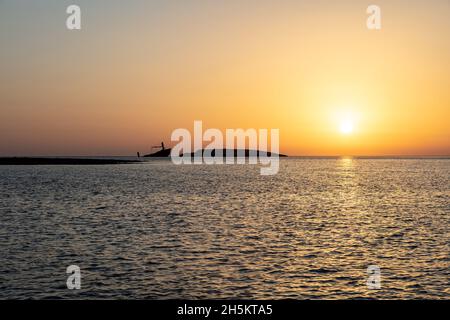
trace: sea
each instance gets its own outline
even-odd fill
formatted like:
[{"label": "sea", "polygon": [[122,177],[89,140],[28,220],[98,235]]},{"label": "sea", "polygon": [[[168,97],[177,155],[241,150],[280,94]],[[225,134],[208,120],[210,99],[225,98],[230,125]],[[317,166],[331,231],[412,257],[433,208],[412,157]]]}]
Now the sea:
[{"label": "sea", "polygon": [[[0,299],[450,299],[450,158],[301,158],[281,158],[278,175],[260,176],[259,165],[174,165],[170,160],[154,159],[138,163],[111,165],[48,165],[0,166]],[[69,265],[80,269],[80,289],[68,289]]]}]

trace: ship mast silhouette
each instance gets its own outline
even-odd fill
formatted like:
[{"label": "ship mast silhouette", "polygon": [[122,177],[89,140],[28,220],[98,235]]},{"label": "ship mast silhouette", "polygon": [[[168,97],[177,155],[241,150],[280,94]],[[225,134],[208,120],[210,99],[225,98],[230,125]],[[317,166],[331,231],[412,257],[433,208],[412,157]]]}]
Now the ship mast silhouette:
[{"label": "ship mast silhouette", "polygon": [[[171,148],[166,149],[164,143],[165,142],[161,142],[161,145],[151,147],[151,153],[146,155],[143,156],[145,157],[168,157],[170,156]],[[157,151],[153,153],[153,149],[161,149]]]},{"label": "ship mast silhouette", "polygon": [[165,150],[164,141],[163,143],[162,141],[160,146],[152,146],[151,148],[152,150],[156,148],[160,148],[161,150]]}]

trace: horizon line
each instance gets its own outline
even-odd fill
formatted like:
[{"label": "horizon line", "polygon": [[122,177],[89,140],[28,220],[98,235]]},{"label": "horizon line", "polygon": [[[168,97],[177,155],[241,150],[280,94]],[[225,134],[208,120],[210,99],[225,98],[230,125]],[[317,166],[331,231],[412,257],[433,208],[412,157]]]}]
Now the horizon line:
[{"label": "horizon line", "polygon": [[[314,158],[418,158],[450,158],[450,154],[446,155],[445,154],[431,155],[423,154],[401,155],[390,154],[384,155],[294,155],[284,154],[289,157]],[[89,157],[93,158],[100,157],[137,157],[137,155],[131,155],[126,155],[0,155],[0,158],[37,158],[41,157],[50,158],[62,158],[79,157],[83,157],[87,158]]]}]

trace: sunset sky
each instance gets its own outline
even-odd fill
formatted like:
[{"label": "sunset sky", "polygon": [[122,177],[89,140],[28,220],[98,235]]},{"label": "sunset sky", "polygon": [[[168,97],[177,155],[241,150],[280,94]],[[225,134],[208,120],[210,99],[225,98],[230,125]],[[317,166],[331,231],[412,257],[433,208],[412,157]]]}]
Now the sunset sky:
[{"label": "sunset sky", "polygon": [[[43,1],[0,0],[0,156],[31,155],[132,155],[151,151],[149,147],[163,141],[170,146],[170,133],[177,128],[192,129],[194,120],[202,120],[204,128],[280,128],[280,152],[292,155],[450,155],[450,0],[343,1],[257,0],[118,1],[104,0]],[[66,6],[78,4],[82,11],[82,31],[66,30]],[[371,3],[381,7],[382,29],[378,31],[366,29],[367,7]]]}]

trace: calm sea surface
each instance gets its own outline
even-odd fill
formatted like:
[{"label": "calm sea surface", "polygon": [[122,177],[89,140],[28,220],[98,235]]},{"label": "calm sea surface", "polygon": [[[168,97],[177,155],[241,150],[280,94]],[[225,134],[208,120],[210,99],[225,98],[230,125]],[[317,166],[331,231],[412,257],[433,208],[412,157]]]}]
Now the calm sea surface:
[{"label": "calm sea surface", "polygon": [[[0,298],[136,298],[141,299],[194,298],[313,298],[385,298],[450,298],[450,159],[296,159],[281,160],[279,175],[260,177],[258,167],[253,165],[189,166],[175,166],[170,161],[158,160],[137,164],[93,166],[0,166]],[[77,264],[81,269],[82,290],[67,290],[66,285],[66,267]],[[381,269],[381,290],[369,290],[366,285],[368,265],[378,265]]]}]

